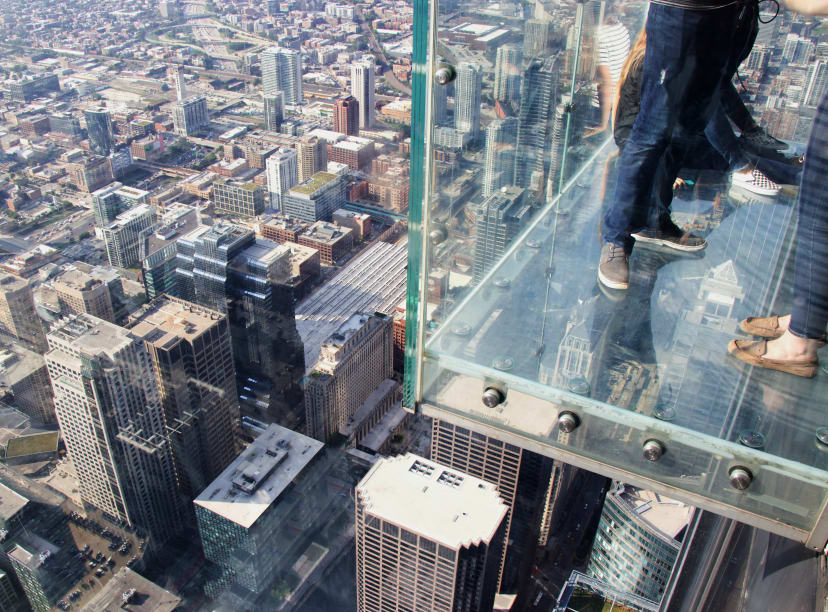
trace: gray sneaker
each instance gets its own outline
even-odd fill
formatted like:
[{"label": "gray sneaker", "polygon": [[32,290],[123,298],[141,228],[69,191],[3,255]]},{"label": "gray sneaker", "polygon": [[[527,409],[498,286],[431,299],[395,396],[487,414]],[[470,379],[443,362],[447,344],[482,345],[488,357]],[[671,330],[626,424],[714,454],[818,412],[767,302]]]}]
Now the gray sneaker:
[{"label": "gray sneaker", "polygon": [[629,288],[629,271],[628,256],[623,247],[610,243],[605,243],[602,248],[598,272],[598,278],[601,283],[607,287],[612,289],[625,290]]},{"label": "gray sneaker", "polygon": [[691,233],[683,231],[673,223],[669,223],[665,228],[657,230],[652,230],[648,229],[632,234],[636,242],[649,243],[659,246],[663,246],[680,251],[687,252],[693,252],[703,250],[707,245],[706,241],[701,237]]}]

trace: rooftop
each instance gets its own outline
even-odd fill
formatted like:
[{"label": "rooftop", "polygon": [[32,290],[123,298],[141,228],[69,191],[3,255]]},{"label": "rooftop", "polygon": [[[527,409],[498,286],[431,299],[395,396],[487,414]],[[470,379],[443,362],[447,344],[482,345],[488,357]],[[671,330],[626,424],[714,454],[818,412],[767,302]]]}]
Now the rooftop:
[{"label": "rooftop", "polygon": [[644,521],[669,538],[675,540],[683,529],[687,526],[692,516],[694,508],[684,503],[661,496],[654,492],[626,485],[619,484],[619,488],[610,493],[618,499]]},{"label": "rooftop", "polygon": [[308,195],[312,195],[321,189],[339,178],[337,175],[325,172],[317,172],[310,178],[304,182],[291,188],[289,192],[293,192]]},{"label": "rooftop", "polygon": [[323,221],[316,221],[300,238],[309,239],[318,242],[333,244],[338,242],[353,232],[352,228],[342,227]]},{"label": "rooftop", "polygon": [[138,312],[134,317],[130,330],[133,335],[159,348],[171,347],[181,338],[191,341],[202,334],[216,324],[224,315],[206,308],[173,298],[165,297],[155,300]]},{"label": "rooftop", "polygon": [[379,460],[358,484],[357,491],[367,512],[455,550],[483,541],[490,541],[507,513],[507,507],[501,499],[495,485],[415,455],[407,454]]},{"label": "rooftop", "polygon": [[10,344],[0,348],[0,388],[14,385],[21,380],[29,376],[34,372],[44,366],[43,357],[39,354],[22,347],[17,344]]},{"label": "rooftop", "polygon": [[51,333],[47,336],[51,350],[45,356],[52,358],[63,350],[54,348],[56,342],[70,342],[73,348],[85,354],[96,356],[105,355],[110,355],[127,346],[132,342],[129,332],[123,328],[111,323],[86,314],[81,314],[64,319],[53,327]]},{"label": "rooftop", "polygon": [[153,214],[154,210],[152,206],[148,204],[141,204],[119,214],[116,218],[106,229],[114,230],[122,228],[121,226],[144,216]]},{"label": "rooftop", "polygon": [[67,268],[54,279],[53,284],[55,290],[59,291],[62,289],[66,289],[74,291],[88,291],[103,283],[101,280],[94,277],[85,271],[73,266]]},{"label": "rooftop", "polygon": [[84,612],[107,612],[119,610],[135,612],[171,612],[181,604],[182,600],[168,591],[148,580],[129,568],[123,567],[115,574],[111,578],[97,595],[83,607]]},{"label": "rooftop", "polygon": [[29,500],[11,489],[0,483],[0,521],[6,522],[26,506]]},{"label": "rooftop", "polygon": [[195,504],[245,528],[251,527],[308,465],[324,447],[323,443],[297,432],[272,424],[260,435],[194,500]]}]

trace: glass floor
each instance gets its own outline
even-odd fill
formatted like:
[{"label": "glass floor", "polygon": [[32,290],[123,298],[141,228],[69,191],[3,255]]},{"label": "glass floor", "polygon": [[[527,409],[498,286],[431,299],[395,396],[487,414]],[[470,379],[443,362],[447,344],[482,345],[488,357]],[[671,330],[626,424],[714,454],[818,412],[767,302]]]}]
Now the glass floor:
[{"label": "glass floor", "polygon": [[[573,179],[560,199],[539,212],[475,285],[463,254],[474,252],[475,224],[468,207],[448,222],[450,239],[432,251],[430,275],[439,277],[445,288],[439,300],[429,293],[422,381],[423,408],[507,433],[523,445],[608,475],[644,486],[804,542],[820,520],[826,500],[828,352],[815,380],[744,365],[726,353],[729,339],[746,336],[737,327],[743,317],[790,313],[796,193],[794,187],[775,197],[758,196],[730,185],[729,175],[710,171],[683,171],[680,176],[690,180],[673,202],[673,220],[707,239],[707,249],[693,255],[638,243],[630,259],[630,289],[624,293],[606,289],[597,282],[602,206],[614,190],[615,147],[607,143]],[[490,408],[480,400],[485,389],[491,386],[505,395],[505,401]],[[751,483],[742,491],[731,480],[733,467],[746,468]],[[578,426],[566,434],[557,422],[562,412],[571,411]],[[661,457],[646,459],[641,449],[655,439]],[[824,546],[826,537],[810,534],[813,546]]]}]

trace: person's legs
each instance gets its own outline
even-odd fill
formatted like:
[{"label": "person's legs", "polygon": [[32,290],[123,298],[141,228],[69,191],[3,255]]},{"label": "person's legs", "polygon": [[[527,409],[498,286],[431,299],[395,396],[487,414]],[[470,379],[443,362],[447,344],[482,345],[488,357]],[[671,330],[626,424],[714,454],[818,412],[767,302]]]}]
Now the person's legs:
[{"label": "person's legs", "polygon": [[748,132],[759,128],[737,91],[732,81],[728,80],[722,87],[721,96],[721,101],[723,109],[727,116],[737,127],[742,132]]},{"label": "person's legs", "polygon": [[821,101],[812,129],[806,155],[798,204],[799,217],[796,236],[796,252],[794,282],[794,301],[789,331],[797,337],[823,339],[828,325],[828,209],[825,205],[825,178],[828,174],[828,92]]},{"label": "person's legs", "polygon": [[[710,119],[703,132],[711,144],[727,162],[729,168],[733,171],[739,171],[747,168],[750,164],[749,160],[740,146],[720,103],[713,111]],[[729,89],[725,85],[723,89]]]},{"label": "person's legs", "polygon": [[633,243],[631,233],[647,227],[655,178],[667,172],[660,166],[677,122],[690,132],[701,132],[707,123],[726,69],[732,23],[736,15],[735,7],[730,7],[709,11],[690,11],[658,4],[650,4],[647,23],[647,49],[643,67],[641,109],[619,160],[619,174],[613,201],[603,218],[604,241],[631,250]]}]

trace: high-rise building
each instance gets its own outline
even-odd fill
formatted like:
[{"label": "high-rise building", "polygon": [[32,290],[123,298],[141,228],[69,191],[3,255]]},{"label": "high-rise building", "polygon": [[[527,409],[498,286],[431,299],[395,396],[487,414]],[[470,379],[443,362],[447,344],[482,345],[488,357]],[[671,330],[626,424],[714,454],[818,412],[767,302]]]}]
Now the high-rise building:
[{"label": "high-rise building", "polygon": [[298,182],[302,183],[308,180],[316,173],[325,170],[328,162],[326,140],[317,136],[312,136],[308,135],[300,138],[296,143],[296,147],[298,167]]},{"label": "high-rise building", "polygon": [[174,84],[174,89],[176,96],[176,102],[181,103],[187,98],[186,91],[186,87],[178,64],[171,67]]},{"label": "high-rise building", "polygon": [[205,592],[212,598],[231,586],[241,591],[241,598],[248,601],[274,587],[274,581],[291,568],[306,546],[320,516],[326,509],[327,481],[320,473],[324,457],[323,444],[298,432],[271,424],[193,501],[205,557],[218,566],[220,574],[205,585]]},{"label": "high-rise building", "polygon": [[467,62],[460,62],[457,67],[457,74],[455,90],[455,127],[458,131],[469,134],[472,141],[477,139],[480,129],[480,119],[482,72],[479,65]]},{"label": "high-rise building", "polygon": [[111,520],[141,527],[155,541],[162,542],[176,533],[180,525],[175,472],[168,438],[165,431],[161,399],[149,356],[142,342],[125,329],[86,314],[64,319],[54,326],[48,338],[50,348],[46,360],[54,393],[57,418],[68,452],[77,472],[83,503],[99,510]]},{"label": "high-rise building", "polygon": [[49,116],[49,123],[50,131],[70,136],[76,141],[83,139],[83,129],[81,128],[79,118],[73,114],[67,113],[55,113]]},{"label": "high-rise building", "polygon": [[304,389],[307,433],[325,443],[332,438],[383,380],[392,376],[393,366],[393,339],[392,318],[379,314],[355,313],[333,334],[322,344],[319,359],[304,382]]},{"label": "high-rise building", "polygon": [[263,186],[249,181],[239,181],[228,179],[217,179],[213,185],[213,193],[214,209],[217,214],[252,217],[263,213],[265,208],[265,190]]},{"label": "high-rise building", "polygon": [[514,238],[528,221],[531,215],[531,209],[524,201],[525,190],[511,185],[502,187],[483,201],[476,211],[476,232],[474,241],[473,280],[475,284],[479,283],[491,266],[496,263]]},{"label": "high-rise building", "polygon": [[209,113],[205,96],[193,96],[174,104],[172,111],[175,134],[185,136],[190,136],[209,125]]},{"label": "high-rise building", "polygon": [[525,71],[521,89],[521,98],[518,122],[517,149],[514,184],[520,187],[528,188],[534,183],[539,184],[544,174],[544,162],[548,145],[547,140],[548,125],[554,107],[553,102],[556,98],[557,78],[554,58],[548,58],[544,60],[533,59]]},{"label": "high-rise building", "polygon": [[304,347],[296,329],[292,292],[286,283],[292,275],[290,248],[264,239],[257,239],[252,231],[225,222],[210,226],[202,226],[177,241],[177,296],[226,314],[229,322],[242,409],[246,413],[294,426],[304,418],[300,381],[304,373]]},{"label": "high-rise building", "polygon": [[77,267],[73,266],[65,270],[53,280],[52,286],[57,296],[61,312],[65,315],[85,313],[110,322],[115,323],[115,308],[108,283]]},{"label": "high-rise building", "polygon": [[658,602],[662,597],[680,549],[684,533],[693,514],[693,508],[683,503],[660,496],[652,492],[617,483],[615,488],[607,493],[597,533],[594,540],[587,573],[622,591]]},{"label": "high-rise building", "polygon": [[291,106],[300,105],[304,102],[303,93],[301,53],[296,50],[278,47],[270,47],[261,52],[261,61],[263,94],[267,96],[282,92],[284,96],[284,103]]},{"label": "high-rise building", "polygon": [[33,350],[41,353],[46,350],[46,340],[40,319],[36,312],[31,288],[28,281],[4,272],[0,272],[0,333],[20,341]]},{"label": "high-rise building", "polygon": [[448,120],[448,84],[434,86],[433,92],[433,120],[435,125],[440,125],[445,124]]},{"label": "high-rise building", "polygon": [[285,215],[310,223],[322,220],[331,220],[334,211],[345,206],[345,186],[343,177],[325,172],[317,172],[311,178],[292,187],[287,193],[282,196],[282,210]]},{"label": "high-rise building", "polygon": [[523,53],[526,58],[533,58],[545,56],[548,48],[552,27],[551,21],[543,19],[528,19],[524,25],[524,40]]},{"label": "high-rise building", "polygon": [[149,192],[131,187],[125,186],[117,181],[91,193],[95,224],[99,227],[104,227],[115,220],[117,216],[123,212],[141,204],[146,204],[149,199]]},{"label": "high-rise building", "polygon": [[498,47],[496,55],[494,88],[493,93],[494,99],[503,102],[519,102],[520,96],[520,86],[522,74],[522,52],[519,46],[515,44],[507,44]]},{"label": "high-rise building", "polygon": [[268,93],[263,96],[265,129],[269,131],[279,132],[284,118],[284,94],[280,90],[272,93]]},{"label": "high-rise building", "polygon": [[360,59],[354,62],[351,67],[351,94],[357,99],[359,114],[359,128],[366,129],[373,127],[375,122],[375,115],[376,97],[375,92],[376,82],[374,57],[366,54]]},{"label": "high-rise building", "polygon": [[110,265],[117,268],[128,268],[139,261],[139,234],[154,223],[154,208],[148,204],[141,204],[118,215],[114,222],[103,228],[103,232],[106,249]]},{"label": "high-rise building", "polygon": [[110,111],[102,107],[84,109],[84,114],[86,122],[91,151],[99,155],[108,156],[112,150],[113,140],[113,131]]},{"label": "high-rise building", "polygon": [[0,609],[12,612],[16,612],[23,609],[23,604],[20,596],[15,589],[12,582],[10,574],[4,571],[0,570]]},{"label": "high-rise building", "polygon": [[267,158],[266,163],[267,184],[270,197],[270,207],[278,210],[282,210],[282,196],[298,183],[298,158],[297,153],[294,149],[286,148],[280,148]]},{"label": "high-rise building", "polygon": [[26,76],[20,79],[10,79],[4,82],[4,91],[6,99],[27,103],[31,102],[34,98],[48,94],[50,92],[60,92],[59,80],[57,75],[50,73],[34,76]]},{"label": "high-rise building", "polygon": [[818,106],[823,97],[828,89],[828,60],[824,59],[819,59],[810,64],[808,71],[808,75],[806,88],[804,96],[804,105],[813,107]]},{"label": "high-rise building", "polygon": [[73,183],[79,190],[87,192],[93,192],[112,182],[114,178],[111,158],[102,156],[90,156],[79,161],[66,164],[67,173]]},{"label": "high-rise building", "polygon": [[499,592],[506,593],[519,592],[523,587],[534,559],[543,511],[543,504],[550,483],[552,460],[532,452],[500,440],[439,419],[432,419],[431,460],[495,485],[501,497],[509,509],[504,537],[505,545]]},{"label": "high-rise building", "polygon": [[356,487],[356,518],[357,612],[379,612],[387,610],[427,610],[431,612],[482,612],[492,610],[496,592],[508,509],[500,497],[495,485],[412,454],[407,454],[377,461]]},{"label": "high-rise building", "polygon": [[513,117],[499,120],[495,120],[488,124],[485,130],[485,150],[484,173],[482,192],[484,197],[488,197],[504,186],[512,184],[514,177],[514,170],[518,121]]},{"label": "high-rise building", "polygon": [[348,135],[355,136],[359,134],[359,122],[360,118],[359,109],[359,103],[354,96],[340,96],[334,101],[333,120],[333,130]]},{"label": "high-rise building", "polygon": [[226,315],[183,300],[164,296],[155,300],[132,316],[130,327],[131,335],[143,341],[151,358],[154,372],[159,388],[163,412],[181,491],[191,500],[226,468],[234,458],[239,416],[229,325]]}]

